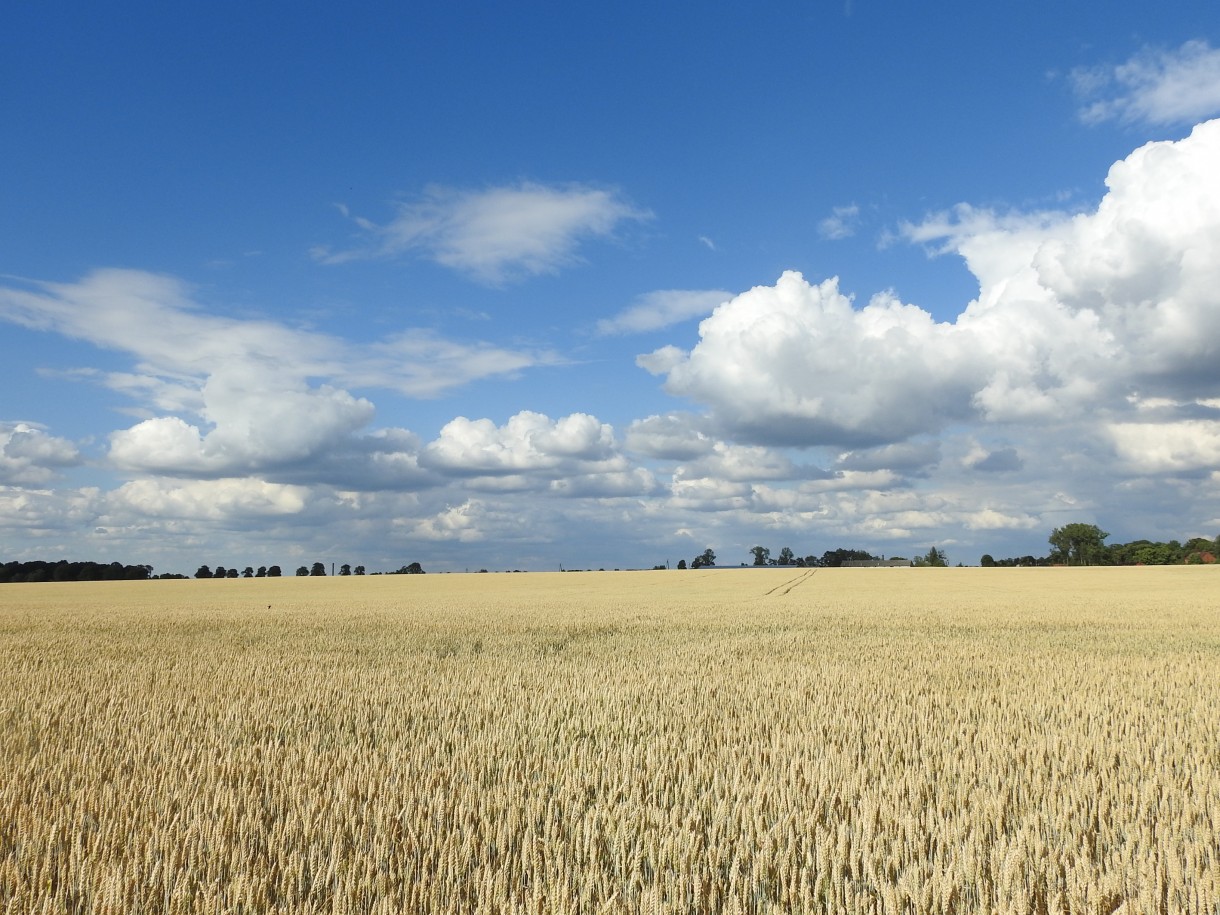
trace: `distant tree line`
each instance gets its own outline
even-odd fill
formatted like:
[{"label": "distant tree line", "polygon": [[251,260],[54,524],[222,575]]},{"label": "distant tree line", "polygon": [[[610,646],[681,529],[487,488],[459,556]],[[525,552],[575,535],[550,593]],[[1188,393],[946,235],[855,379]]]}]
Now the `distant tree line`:
[{"label": "distant tree line", "polygon": [[[88,561],[11,561],[0,564],[0,583],[131,580],[184,579],[189,576],[176,573],[153,574],[153,565],[125,565],[117,562],[103,563]],[[279,565],[261,566],[256,569],[249,565],[242,570],[235,567],[201,565],[194,574],[195,579],[253,578],[280,577],[284,574]],[[326,566],[321,562],[315,562],[311,567],[301,566],[296,571],[297,576],[327,576]],[[339,576],[366,575],[366,566],[343,564],[338,571]],[[424,574],[425,570],[419,562],[413,562],[387,574]]]},{"label": "distant tree line", "polygon": [[[257,570],[249,566],[239,573],[237,569],[218,566],[213,570],[204,564],[195,573],[195,578],[248,578],[281,577],[283,573],[280,566],[274,565],[268,567],[260,566]],[[310,566],[299,566],[295,572],[295,577],[326,577],[328,573],[324,562],[317,561]],[[365,565],[352,566],[344,562],[339,568],[337,576],[363,576],[367,574]],[[419,562],[413,562],[387,574],[423,574],[425,570]]]},{"label": "distant tree line", "polygon": [[201,565],[194,575],[196,579],[250,578],[281,577],[283,573],[279,565],[273,565],[269,567],[261,566],[256,570],[249,566],[239,573],[238,568],[227,568],[220,564],[213,570],[207,565]]},{"label": "distant tree line", "polygon": [[37,560],[28,562],[10,561],[0,565],[0,583],[39,582],[145,580],[155,577],[184,577],[180,576],[152,576],[152,565],[126,565],[116,562],[106,563],[59,560],[54,562]]},{"label": "distant tree line", "polygon": [[983,554],[980,564],[985,567],[1048,566],[1056,565],[1085,566],[1172,565],[1177,564],[1214,564],[1220,556],[1220,536],[1213,540],[1197,537],[1181,542],[1177,540],[1162,542],[1141,539],[1125,543],[1108,544],[1104,542],[1110,535],[1094,524],[1072,523],[1054,529],[1048,539],[1051,549],[1047,556],[1037,557],[1030,555],[1014,558],[996,559],[989,554]]},{"label": "distant tree line", "polygon": [[[748,552],[753,567],[837,568],[850,561],[873,561],[885,559],[863,550],[839,548],[826,551],[820,556],[815,555],[799,556],[789,547],[783,547],[777,556],[773,557],[769,548],[760,545],[751,548]],[[913,566],[946,566],[948,562],[947,553],[936,547],[931,547],[928,552],[911,561]],[[716,556],[713,550],[707,549],[688,564],[686,560],[678,560],[677,569],[697,569],[703,567],[712,567],[716,565]],[[890,562],[903,562],[908,561],[903,557],[891,557]],[[666,566],[656,566],[660,570]]]}]

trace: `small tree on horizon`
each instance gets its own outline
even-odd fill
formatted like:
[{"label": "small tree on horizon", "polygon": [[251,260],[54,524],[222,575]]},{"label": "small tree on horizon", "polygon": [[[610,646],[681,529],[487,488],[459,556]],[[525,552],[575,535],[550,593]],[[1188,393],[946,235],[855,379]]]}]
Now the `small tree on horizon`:
[{"label": "small tree on horizon", "polygon": [[924,556],[920,557],[916,560],[916,565],[930,567],[947,567],[948,563],[948,558],[945,552],[934,546],[933,545]]}]

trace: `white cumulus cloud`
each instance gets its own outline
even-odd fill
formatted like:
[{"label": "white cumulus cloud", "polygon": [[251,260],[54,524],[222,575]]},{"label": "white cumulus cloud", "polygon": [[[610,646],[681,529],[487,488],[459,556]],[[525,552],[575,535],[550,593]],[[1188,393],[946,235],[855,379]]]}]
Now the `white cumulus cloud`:
[{"label": "white cumulus cloud", "polygon": [[1116,423],[1109,428],[1117,453],[1130,469],[1140,474],[1189,473],[1216,468],[1220,461],[1220,421],[1188,420],[1179,422],[1159,423]]},{"label": "white cumulus cloud", "polygon": [[956,327],[936,322],[924,311],[881,294],[860,310],[839,290],[836,278],[811,286],[799,273],[787,272],[771,287],[757,287],[730,300],[700,325],[700,343],[686,355],[667,347],[641,359],[646,368],[667,374],[666,391],[710,405],[717,421],[733,436],[762,444],[871,444],[898,440],[970,413],[970,399],[982,369]]},{"label": "white cumulus cloud", "polygon": [[[959,253],[979,281],[980,295],[952,322],[935,322],[927,311],[882,293],[860,308],[830,279],[814,286],[797,273],[785,273],[774,286],[756,287],[733,298],[700,324],[698,343],[688,352],[670,345],[636,360],[643,368],[665,376],[665,390],[705,405],[718,435],[752,444],[831,445],[857,450],[941,433],[950,424],[1080,422],[1131,412],[1133,394],[1190,406],[1214,395],[1220,383],[1220,182],[1220,120],[1200,124],[1185,140],[1147,144],[1113,166],[1107,179],[1108,191],[1094,212],[1001,215],[964,206],[905,229],[909,239]],[[990,467],[1017,467],[1014,456],[1003,452]]]},{"label": "white cumulus cloud", "polygon": [[293,515],[302,512],[307,504],[308,490],[302,487],[271,483],[255,478],[227,478],[212,480],[196,480],[181,482],[153,479],[134,480],[122,485],[110,497],[113,506],[133,510],[145,517],[215,521],[267,516]]},{"label": "white cumulus cloud", "polygon": [[654,415],[633,422],[625,432],[625,444],[630,450],[648,457],[677,460],[690,460],[710,453],[716,445],[715,440],[704,432],[702,418],[690,414],[671,413],[664,415]]},{"label": "white cumulus cloud", "polygon": [[291,387],[249,368],[231,367],[210,376],[202,388],[202,414],[214,427],[207,433],[177,417],[157,417],[111,434],[110,457],[117,466],[130,470],[166,473],[230,475],[236,471],[257,471],[305,461],[357,431],[373,417],[372,403],[328,386],[309,388],[302,383]]},{"label": "white cumulus cloud", "polygon": [[577,413],[555,420],[537,412],[521,411],[500,427],[488,419],[455,418],[442,428],[437,439],[426,446],[421,457],[426,466],[445,473],[479,477],[518,474],[545,474],[554,476],[572,472],[621,471],[627,465],[618,450],[612,427],[587,414]]},{"label": "white cumulus cloud", "polygon": [[46,483],[54,479],[62,469],[76,465],[81,461],[80,451],[72,442],[49,434],[42,425],[23,422],[9,423],[0,422],[0,483],[35,485]]}]

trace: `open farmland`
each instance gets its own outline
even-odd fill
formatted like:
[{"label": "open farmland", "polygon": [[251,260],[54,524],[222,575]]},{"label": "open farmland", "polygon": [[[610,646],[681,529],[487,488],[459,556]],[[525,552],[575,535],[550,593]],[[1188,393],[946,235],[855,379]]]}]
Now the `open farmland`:
[{"label": "open farmland", "polygon": [[0,587],[0,913],[30,912],[558,912],[1091,912],[1216,914],[1220,889],[1220,569],[1180,567],[1111,569],[777,570],[441,576],[10,585]]}]

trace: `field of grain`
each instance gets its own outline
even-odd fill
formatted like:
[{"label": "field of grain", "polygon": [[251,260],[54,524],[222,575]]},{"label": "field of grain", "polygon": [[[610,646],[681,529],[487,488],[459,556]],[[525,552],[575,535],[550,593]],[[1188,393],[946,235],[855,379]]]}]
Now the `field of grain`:
[{"label": "field of grain", "polygon": [[1220,907],[1220,569],[1182,567],[1102,569],[765,570],[0,585],[0,912],[491,913],[953,912],[1208,913]]}]

